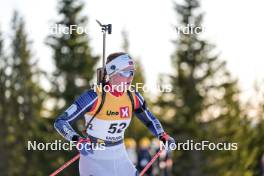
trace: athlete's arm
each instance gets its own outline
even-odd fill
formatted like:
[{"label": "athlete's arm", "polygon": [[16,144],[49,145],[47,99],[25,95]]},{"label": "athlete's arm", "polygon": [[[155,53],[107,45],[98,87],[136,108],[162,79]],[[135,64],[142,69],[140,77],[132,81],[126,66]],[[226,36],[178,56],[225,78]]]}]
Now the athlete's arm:
[{"label": "athlete's arm", "polygon": [[76,131],[72,128],[71,123],[73,122],[82,116],[83,116],[83,114],[89,111],[93,106],[97,99],[97,94],[92,90],[88,90],[75,100],[73,104],[64,112],[56,118],[54,125],[55,129],[66,139],[69,141],[72,141],[74,136],[79,136]]},{"label": "athlete's arm", "polygon": [[135,114],[140,121],[143,122],[143,123],[152,133],[154,135],[157,137],[158,137],[165,132],[164,131],[160,122],[149,110],[144,99],[139,92],[135,92],[136,99],[135,106],[135,111],[134,109]]}]

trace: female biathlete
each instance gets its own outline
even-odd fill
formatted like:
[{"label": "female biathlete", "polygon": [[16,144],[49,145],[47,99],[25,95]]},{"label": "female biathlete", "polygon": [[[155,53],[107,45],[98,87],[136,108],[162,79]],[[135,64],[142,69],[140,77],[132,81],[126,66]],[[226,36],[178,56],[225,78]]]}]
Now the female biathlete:
[{"label": "female biathlete", "polygon": [[[129,126],[133,112],[135,113],[142,123],[158,138],[163,142],[168,142],[168,144],[175,143],[174,139],[165,133],[159,121],[149,110],[143,97],[137,91],[129,91],[125,89],[120,89],[120,87],[125,88],[132,82],[135,71],[135,66],[133,61],[129,55],[125,53],[115,53],[108,56],[105,69],[107,79],[103,86],[108,88],[106,89],[91,89],[82,94],[66,111],[57,118],[54,124],[55,128],[63,137],[69,141],[74,141],[79,143],[77,144],[89,144],[88,146],[92,144],[103,144],[103,150],[91,150],[91,147],[78,147],[80,151],[79,170],[81,176],[135,176],[139,174],[135,167],[129,159],[124,144],[124,135],[125,129]],[[80,136],[72,127],[71,124],[77,119],[84,116],[85,117],[86,125],[86,133],[88,134],[85,138]]]}]

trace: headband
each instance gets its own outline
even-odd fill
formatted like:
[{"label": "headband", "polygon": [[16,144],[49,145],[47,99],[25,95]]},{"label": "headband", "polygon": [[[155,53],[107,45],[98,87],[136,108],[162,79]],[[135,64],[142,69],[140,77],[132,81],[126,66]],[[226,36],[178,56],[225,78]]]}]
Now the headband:
[{"label": "headband", "polygon": [[133,66],[134,64],[133,60],[130,58],[128,54],[124,54],[124,55],[119,56],[110,62],[106,64],[106,71],[108,75],[110,75],[114,73],[118,72],[130,66]]}]

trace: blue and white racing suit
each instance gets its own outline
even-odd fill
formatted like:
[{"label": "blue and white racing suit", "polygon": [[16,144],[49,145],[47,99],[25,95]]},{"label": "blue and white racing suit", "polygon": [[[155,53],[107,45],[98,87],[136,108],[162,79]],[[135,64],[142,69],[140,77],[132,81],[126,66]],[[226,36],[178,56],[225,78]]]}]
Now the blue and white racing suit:
[{"label": "blue and white racing suit", "polygon": [[[86,156],[81,155],[79,163],[80,176],[124,176],[122,175],[133,176],[137,175],[137,171],[130,160],[128,158],[123,141],[125,129],[127,128],[131,120],[132,110],[137,117],[156,137],[157,137],[164,132],[163,128],[159,121],[149,110],[141,94],[137,92],[133,92],[133,96],[135,104],[133,111],[131,106],[131,101],[126,93],[106,92],[105,101],[103,107],[96,117],[95,117],[87,131],[91,138],[97,139],[108,143],[112,143],[114,145],[106,146],[104,150],[95,150],[93,153]],[[91,117],[98,107],[101,100],[101,96],[100,91],[88,90],[75,100],[72,105],[56,119],[54,126],[59,133],[68,141],[72,141],[74,136],[79,136],[76,131],[72,128],[71,124],[80,117],[85,117],[86,123],[91,119]]]}]

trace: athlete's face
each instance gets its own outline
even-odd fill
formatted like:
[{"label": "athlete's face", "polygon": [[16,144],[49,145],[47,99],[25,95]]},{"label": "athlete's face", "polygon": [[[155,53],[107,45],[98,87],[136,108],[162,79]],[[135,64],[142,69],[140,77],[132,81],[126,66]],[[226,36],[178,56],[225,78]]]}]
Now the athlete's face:
[{"label": "athlete's face", "polygon": [[122,70],[122,71],[115,74],[111,76],[109,80],[110,82],[110,84],[114,85],[121,86],[125,88],[130,85],[133,79],[135,70],[134,67],[135,66],[131,66],[127,67],[128,68]]}]

